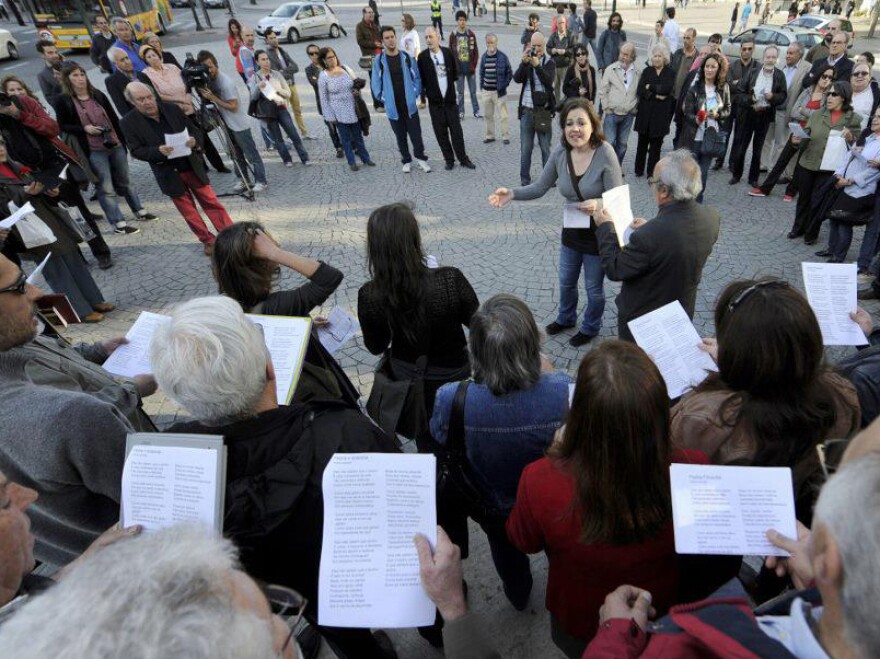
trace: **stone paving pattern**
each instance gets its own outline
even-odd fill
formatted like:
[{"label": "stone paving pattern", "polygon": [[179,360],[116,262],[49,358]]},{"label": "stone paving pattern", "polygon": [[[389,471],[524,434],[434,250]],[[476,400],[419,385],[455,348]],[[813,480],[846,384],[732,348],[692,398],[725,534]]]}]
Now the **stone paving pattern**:
[{"label": "stone paving pattern", "polygon": [[[478,169],[445,171],[426,109],[420,112],[423,134],[434,172],[402,174],[395,140],[384,114],[375,114],[366,146],[379,167],[350,172],[344,159],[336,159],[305,77],[299,73],[297,81],[310,133],[318,139],[305,142],[315,166],[284,168],[276,154],[266,158],[270,186],[252,204],[236,196],[224,200],[234,220],[259,220],[286,249],[328,262],[346,273],[344,282],[322,309],[328,313],[334,304],[356,313],[357,290],[366,280],[365,231],[368,214],[379,205],[400,200],[410,200],[420,221],[426,252],[463,271],[482,301],[501,291],[523,297],[541,326],[555,319],[557,300],[557,269],[562,200],[555,188],[537,202],[514,202],[502,210],[492,209],[485,198],[498,186],[515,186],[519,179],[519,132],[515,114],[519,85],[510,87],[511,144],[483,144],[484,121],[472,118],[469,97],[463,126],[469,154]],[[102,324],[73,326],[65,333],[71,340],[95,340],[124,334],[141,311],[167,312],[174,304],[198,296],[217,294],[208,259],[167,197],[161,195],[145,163],[132,163],[132,180],[147,209],[161,217],[157,221],[139,224],[143,232],[133,236],[106,235],[117,265],[108,271],[92,270],[107,299],[119,306]],[[775,274],[802,288],[801,261],[813,259],[815,249],[785,238],[793,219],[794,204],[781,201],[781,191],[768,199],[749,198],[747,183],[729,187],[727,171],[711,172],[705,202],[721,209],[722,233],[705,269],[697,299],[694,323],[702,336],[713,336],[713,303],[724,285],[733,279]],[[530,606],[520,614],[506,602],[483,535],[474,528],[470,558],[465,567],[472,608],[484,614],[487,628],[505,657],[561,657],[550,640],[548,618],[544,606],[546,558],[533,557],[535,584]],[[368,395],[377,358],[368,353],[359,336],[337,354],[340,363],[364,396]],[[651,218],[656,211],[647,181],[631,173],[636,141],[633,133],[624,165],[635,214]],[[221,34],[217,30],[188,38],[184,47],[172,47],[181,61],[183,52],[209,48],[219,57],[222,71],[236,75]],[[558,367],[573,375],[590,345],[578,350],[567,345],[568,333],[545,339],[545,350]],[[499,34],[501,48],[516,62],[521,27],[488,24],[491,14],[473,23],[483,48],[483,35],[490,30]],[[401,657],[440,657],[411,630],[391,631]],[[730,10],[726,3],[710,14],[691,10],[694,20],[680,18],[681,27],[696,24],[703,37],[721,26]],[[620,286],[606,281],[607,301],[601,335],[592,345],[616,336],[615,298]],[[145,408],[165,427],[181,412],[160,393],[145,401]],[[318,42],[337,48],[344,62],[355,67],[358,55],[351,27],[348,38]],[[648,31],[656,15],[656,6],[636,19],[634,9],[626,19],[631,30]],[[232,175],[210,175],[217,192],[229,191],[234,183]],[[303,69],[307,61],[304,43],[286,47]],[[297,286],[303,282],[299,277],[286,272],[278,288]],[[540,154],[536,146],[533,158],[532,178],[539,174]],[[643,55],[648,35],[632,35]],[[849,256],[856,256],[862,234],[859,229]],[[92,80],[102,89],[99,76],[92,72]],[[543,11],[542,23],[549,23],[550,14]],[[665,140],[664,150],[671,150],[671,139]],[[553,143],[560,139],[557,125]]]}]

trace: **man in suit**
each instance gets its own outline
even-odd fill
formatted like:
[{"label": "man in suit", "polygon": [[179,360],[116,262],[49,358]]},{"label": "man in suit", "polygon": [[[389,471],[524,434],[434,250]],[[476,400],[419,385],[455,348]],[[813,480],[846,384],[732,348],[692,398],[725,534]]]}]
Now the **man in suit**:
[{"label": "man in suit", "polygon": [[[732,99],[732,107],[730,115],[726,122],[725,128],[732,139],[728,140],[728,145],[731,149],[730,162],[732,164],[735,152],[733,148],[744,126],[744,120],[743,115],[748,104],[748,98],[745,93],[745,88],[752,70],[760,67],[760,63],[753,57],[755,46],[754,41],[743,41],[740,45],[740,58],[729,65],[727,79]],[[725,156],[717,159],[713,169],[718,170],[722,169]]]},{"label": "man in suit", "polygon": [[655,167],[651,185],[659,210],[655,218],[648,222],[638,218],[633,222],[634,229],[628,244],[620,248],[615,229],[605,211],[594,215],[599,252],[605,274],[610,280],[624,282],[617,297],[619,338],[633,341],[628,322],[676,300],[680,302],[690,318],[694,317],[696,293],[704,266],[719,235],[720,217],[718,211],[695,202],[702,188],[700,167],[687,150],[674,151],[659,161]]},{"label": "man in suit", "polygon": [[429,102],[429,111],[435,136],[440,147],[448,170],[453,169],[456,156],[463,167],[475,169],[474,165],[466,154],[462,129],[458,112],[456,89],[454,84],[457,78],[457,66],[455,58],[449,49],[440,46],[437,32],[433,27],[425,29],[425,38],[428,48],[422,51],[416,59],[424,90]]},{"label": "man in suit", "polygon": [[853,63],[848,57],[846,51],[848,40],[847,33],[837,32],[832,38],[829,44],[829,56],[814,61],[811,70],[803,80],[803,88],[813,86],[824,68],[829,65],[835,67],[835,81],[849,81],[852,73]]},{"label": "man in suit", "polygon": [[134,108],[125,97],[125,89],[130,83],[138,80],[132,63],[126,51],[119,48],[111,47],[107,52],[107,56],[114,70],[112,74],[105,78],[105,87],[119,115],[124,116]]},{"label": "man in suit", "polygon": [[[772,127],[768,132],[762,151],[761,163],[763,169],[772,169],[788,139],[790,132],[788,127],[791,111],[798,97],[804,78],[811,68],[809,63],[804,60],[804,47],[800,42],[794,41],[788,47],[785,54],[785,65],[781,70],[786,80],[787,95],[785,103],[777,107]],[[789,164],[793,173],[794,161]],[[790,177],[787,169],[785,174]]]},{"label": "man in suit", "polygon": [[[126,88],[125,95],[135,109],[122,118],[121,127],[133,157],[149,163],[161,191],[170,198],[193,232],[204,245],[204,254],[212,254],[215,237],[211,234],[196,207],[193,197],[198,201],[218,232],[232,224],[232,220],[212,189],[194,135],[200,134],[176,105],[157,101],[151,88],[140,82],[132,82]],[[179,133],[186,129],[191,136],[185,145],[194,150],[187,156],[169,158],[174,148],[165,144],[167,135]]]}]

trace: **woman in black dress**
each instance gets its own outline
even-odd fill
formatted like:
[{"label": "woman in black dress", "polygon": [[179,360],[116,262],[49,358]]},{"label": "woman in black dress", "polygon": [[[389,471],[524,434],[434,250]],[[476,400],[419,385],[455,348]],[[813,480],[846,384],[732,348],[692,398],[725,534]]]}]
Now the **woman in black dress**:
[{"label": "woman in black dress", "polygon": [[669,65],[669,52],[663,45],[657,45],[651,50],[651,67],[646,68],[640,75],[638,95],[639,101],[634,127],[638,135],[638,141],[634,167],[636,176],[644,176],[646,159],[648,175],[652,175],[654,167],[659,160],[663,140],[669,131],[674,112],[674,100],[672,95],[675,79],[675,73]]}]

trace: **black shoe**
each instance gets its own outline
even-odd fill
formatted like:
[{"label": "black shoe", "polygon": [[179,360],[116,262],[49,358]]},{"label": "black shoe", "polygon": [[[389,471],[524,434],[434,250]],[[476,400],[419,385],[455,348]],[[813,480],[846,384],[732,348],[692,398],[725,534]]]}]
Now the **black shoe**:
[{"label": "black shoe", "polygon": [[476,169],[476,165],[469,160],[464,160],[466,161],[461,162],[461,166],[472,170]]},{"label": "black shoe", "polygon": [[217,174],[218,173],[225,174],[232,173],[230,169],[225,167],[222,168],[216,169]]},{"label": "black shoe", "polygon": [[343,158],[344,156],[344,154],[343,149],[339,148],[337,149],[336,150],[336,157],[339,158]]},{"label": "black shoe", "polygon": [[373,161],[369,160],[363,162],[364,165],[370,167],[375,167],[376,165],[377,164]]},{"label": "black shoe", "polygon": [[714,171],[718,171],[722,169],[723,167],[723,161],[716,161],[716,163],[712,166],[712,170]]},{"label": "black shoe", "polygon": [[451,170],[454,169],[455,165],[454,162],[447,162],[445,165],[445,169],[447,170]]},{"label": "black shoe", "polygon": [[483,140],[483,143],[486,144],[494,142],[496,140],[493,138],[487,138]]},{"label": "black shoe", "polygon": [[553,322],[545,327],[545,330],[548,335],[551,336],[558,334],[563,331],[574,327],[574,325],[570,325],[566,326],[561,324],[557,322]]},{"label": "black shoe", "polygon": [[113,234],[128,235],[140,233],[140,229],[129,225],[122,226],[116,225],[113,229]]},{"label": "black shoe", "polygon": [[503,142],[503,144],[508,145],[510,144],[510,140],[508,139],[504,139]]},{"label": "black shoe", "polygon": [[596,335],[586,334],[579,332],[569,340],[569,345],[575,347],[579,347],[585,345],[594,339]]},{"label": "black shoe", "polygon": [[844,260],[839,258],[831,257],[826,260],[827,263],[836,264],[840,264],[844,263]]},{"label": "black shoe", "polygon": [[301,651],[301,655],[302,659],[317,659],[320,652],[322,642],[322,638],[319,632],[311,624],[306,624],[296,635],[296,641]]},{"label": "black shoe", "polygon": [[740,177],[734,176],[728,181],[729,185],[734,185],[739,183],[741,179]]},{"label": "black shoe", "polygon": [[[379,646],[382,656],[386,659],[397,659],[398,655],[388,634],[382,630],[378,630],[372,633],[373,638]],[[441,648],[442,646],[442,635],[441,637]]]},{"label": "black shoe", "polygon": [[146,213],[137,215],[137,219],[140,221],[149,221],[156,220],[157,216],[151,213],[147,212]]},{"label": "black shoe", "polygon": [[815,255],[821,257],[828,257],[832,256],[832,253],[828,250],[825,249],[815,252]]},{"label": "black shoe", "polygon": [[98,256],[97,259],[98,267],[103,270],[111,268],[114,264],[111,256],[109,255]]},{"label": "black shoe", "polygon": [[817,238],[809,239],[805,238],[804,242],[805,244],[806,245],[811,246],[816,244],[818,240]]},{"label": "black shoe", "polygon": [[788,239],[796,239],[802,236],[803,236],[803,232],[795,231],[793,230],[788,233],[787,236]]},{"label": "black shoe", "polygon": [[758,181],[754,180],[756,181],[749,181],[749,185],[753,188],[758,188],[759,186]]}]

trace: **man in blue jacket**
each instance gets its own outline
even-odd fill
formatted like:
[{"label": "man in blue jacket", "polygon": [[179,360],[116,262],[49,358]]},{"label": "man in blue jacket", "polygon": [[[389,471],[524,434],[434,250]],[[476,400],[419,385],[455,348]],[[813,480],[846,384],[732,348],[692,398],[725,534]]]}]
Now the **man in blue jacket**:
[{"label": "man in blue jacket", "polygon": [[506,100],[507,89],[513,77],[513,72],[508,58],[505,53],[497,49],[498,37],[491,33],[486,35],[487,50],[482,56],[479,67],[480,88],[482,92],[486,126],[486,137],[483,143],[490,143],[495,141],[495,110],[497,105],[499,111],[502,137],[504,144],[509,144],[509,118]]},{"label": "man in blue jacket", "polygon": [[417,106],[417,102],[422,90],[422,83],[416,61],[408,54],[398,49],[396,31],[392,26],[385,26],[380,29],[384,51],[374,59],[371,78],[371,89],[373,98],[384,104],[391,127],[395,134],[402,159],[404,173],[411,173],[412,158],[407,140],[407,135],[412,143],[417,163],[426,174],[431,171],[424,148]]}]

